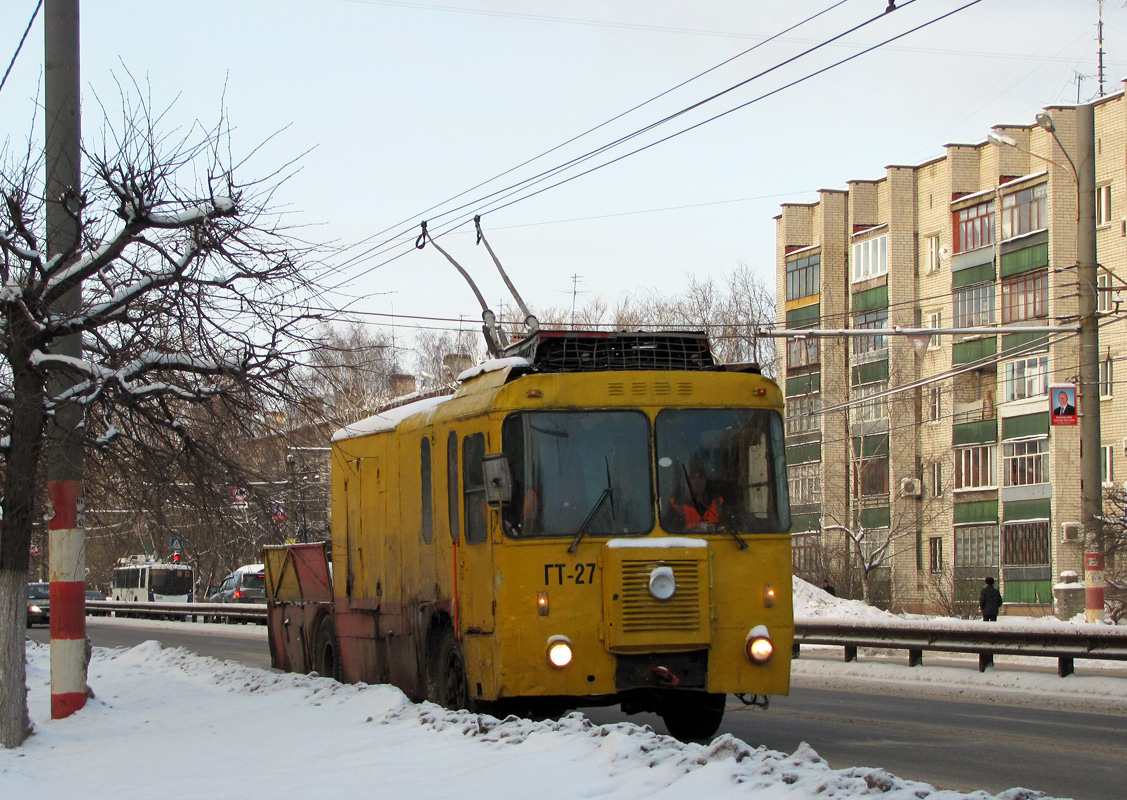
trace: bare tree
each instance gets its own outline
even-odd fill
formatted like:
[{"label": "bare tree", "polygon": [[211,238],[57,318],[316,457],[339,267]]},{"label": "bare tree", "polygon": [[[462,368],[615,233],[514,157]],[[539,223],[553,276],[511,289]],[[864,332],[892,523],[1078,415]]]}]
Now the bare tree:
[{"label": "bare tree", "polygon": [[420,390],[433,391],[453,386],[458,374],[467,367],[479,361],[484,356],[484,340],[480,331],[460,330],[456,332],[420,329],[415,334],[415,371],[420,379]]},{"label": "bare tree", "polygon": [[[1106,490],[1104,495],[1103,542],[1103,551],[1105,566],[1105,608],[1109,617],[1114,624],[1127,624],[1127,490],[1117,486],[1117,488]],[[1088,542],[1089,546],[1095,546],[1095,542]]]},{"label": "bare tree", "polygon": [[337,326],[325,325],[320,329],[318,346],[312,351],[308,367],[302,371],[302,384],[306,393],[304,415],[313,418],[320,416],[338,425],[348,424],[373,413],[378,405],[388,397],[391,391],[391,376],[400,370],[395,348],[387,335],[373,327],[354,322]]},{"label": "bare tree", "polygon": [[[294,305],[303,295],[302,254],[270,209],[272,193],[285,177],[277,172],[258,182],[238,179],[225,119],[209,130],[196,125],[176,135],[162,134],[148,104],[124,100],[121,121],[115,126],[107,117],[101,143],[84,148],[84,184],[60,199],[37,192],[42,158],[31,149],[21,159],[0,153],[0,251],[3,286],[0,296],[0,478],[3,482],[0,566],[0,746],[17,747],[29,733],[23,651],[24,596],[37,500],[44,495],[40,469],[48,417],[77,406],[84,413],[83,446],[103,454],[108,475],[115,460],[182,475],[240,471],[240,461],[216,439],[196,435],[204,424],[223,419],[230,438],[253,434],[258,410],[272,398],[280,404],[287,396],[294,341],[304,338],[307,317]],[[49,259],[44,251],[46,205],[61,202],[74,214],[80,229],[80,240],[59,258]],[[56,353],[61,337],[82,336],[83,356],[69,359]],[[81,303],[73,313],[58,313],[57,299],[81,287]],[[73,387],[61,395],[49,395],[48,379],[63,374]]]}]

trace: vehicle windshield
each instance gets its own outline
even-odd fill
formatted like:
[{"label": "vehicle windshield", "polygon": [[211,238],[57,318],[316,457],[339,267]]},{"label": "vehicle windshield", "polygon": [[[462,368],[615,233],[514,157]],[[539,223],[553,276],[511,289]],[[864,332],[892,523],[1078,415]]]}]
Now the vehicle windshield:
[{"label": "vehicle windshield", "polygon": [[776,411],[752,409],[679,409],[659,411],[654,424],[661,527],[671,533],[703,533],[721,531],[744,533],[788,531],[790,526],[782,420]]},{"label": "vehicle windshield", "polygon": [[512,502],[504,509],[505,534],[514,537],[573,537],[582,532],[586,535],[648,534],[654,526],[648,417],[638,411],[579,411],[575,412],[517,412],[506,418],[502,430],[502,449],[511,464],[514,485]]},{"label": "vehicle windshield", "polygon": [[49,584],[43,583],[45,584],[30,584],[28,587],[28,600],[47,600],[50,598],[49,589]]},{"label": "vehicle windshield", "polygon": [[180,569],[154,568],[151,572],[151,590],[154,594],[167,595],[186,595],[190,593],[192,588],[192,574],[190,569]]}]

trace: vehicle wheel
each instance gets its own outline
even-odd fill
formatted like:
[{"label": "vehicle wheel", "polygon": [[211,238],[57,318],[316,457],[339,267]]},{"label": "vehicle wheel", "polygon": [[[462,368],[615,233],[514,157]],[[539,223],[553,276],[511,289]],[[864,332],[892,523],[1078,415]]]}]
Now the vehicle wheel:
[{"label": "vehicle wheel", "polygon": [[725,709],[726,695],[717,693],[691,692],[670,692],[666,696],[660,714],[670,734],[681,741],[694,741],[711,740],[721,724]]},{"label": "vehicle wheel", "polygon": [[433,701],[447,708],[455,710],[463,709],[472,710],[464,657],[460,646],[451,627],[446,627],[442,632],[437,651],[435,666]]},{"label": "vehicle wheel", "polygon": [[341,676],[339,657],[339,641],[335,631],[335,623],[331,617],[326,617],[321,624],[316,640],[314,656],[314,665],[317,672],[322,676],[332,678],[339,681]]}]

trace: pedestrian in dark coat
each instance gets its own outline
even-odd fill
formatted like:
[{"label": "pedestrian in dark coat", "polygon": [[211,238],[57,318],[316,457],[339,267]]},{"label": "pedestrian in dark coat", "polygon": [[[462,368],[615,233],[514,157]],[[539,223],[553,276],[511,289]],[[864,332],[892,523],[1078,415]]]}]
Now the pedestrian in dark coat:
[{"label": "pedestrian in dark coat", "polygon": [[833,596],[836,596],[836,589],[830,584],[828,580],[825,580],[822,587],[824,591]]},{"label": "pedestrian in dark coat", "polygon": [[994,578],[988,576],[985,580],[985,585],[980,593],[980,605],[983,621],[996,621],[998,613],[1003,603],[1002,597],[999,591],[994,587]]}]

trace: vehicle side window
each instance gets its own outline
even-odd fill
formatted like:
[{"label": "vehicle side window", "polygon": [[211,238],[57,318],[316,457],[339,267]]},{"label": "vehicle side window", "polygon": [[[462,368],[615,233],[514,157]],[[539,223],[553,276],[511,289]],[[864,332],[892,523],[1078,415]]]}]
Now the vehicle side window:
[{"label": "vehicle side window", "polygon": [[465,536],[467,544],[478,544],[487,541],[488,508],[486,500],[483,467],[485,448],[484,434],[479,433],[465,437],[463,441],[463,492],[465,499]]},{"label": "vehicle side window", "polygon": [[424,543],[428,544],[432,543],[434,530],[433,513],[431,464],[431,447],[429,437],[424,436],[421,441],[420,450],[421,520],[421,533]]},{"label": "vehicle side window", "polygon": [[459,541],[459,526],[460,522],[459,503],[458,468],[458,440],[456,431],[450,431],[448,438],[447,455],[447,483],[448,505],[448,519],[450,536],[453,541]]}]

